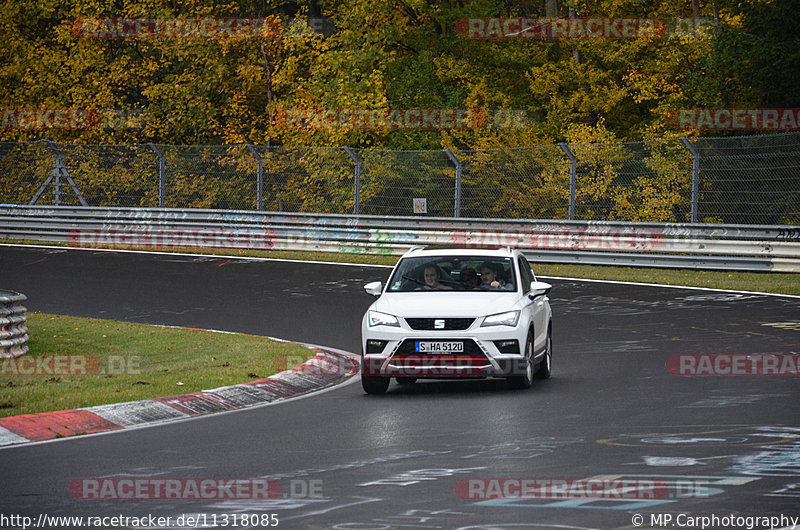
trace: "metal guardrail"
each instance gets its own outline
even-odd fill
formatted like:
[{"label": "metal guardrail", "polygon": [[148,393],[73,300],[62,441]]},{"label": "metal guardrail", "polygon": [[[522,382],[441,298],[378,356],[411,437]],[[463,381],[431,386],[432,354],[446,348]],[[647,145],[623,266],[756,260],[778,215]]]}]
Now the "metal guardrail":
[{"label": "metal guardrail", "polygon": [[25,295],[14,291],[6,290],[0,290],[0,358],[15,358],[28,352],[27,340],[29,340],[28,329],[25,323],[27,321],[26,308],[19,304],[28,299]]},{"label": "metal guardrail", "polygon": [[157,249],[181,247],[293,250],[399,255],[414,245],[441,245],[477,248],[507,246],[520,249],[534,262],[570,263],[758,271],[800,272],[800,228],[789,226],[775,226],[540,220],[469,220],[450,218],[427,218],[278,213],[225,210],[113,208],[2,205],[0,209],[0,238],[64,242],[79,246],[133,246]]}]

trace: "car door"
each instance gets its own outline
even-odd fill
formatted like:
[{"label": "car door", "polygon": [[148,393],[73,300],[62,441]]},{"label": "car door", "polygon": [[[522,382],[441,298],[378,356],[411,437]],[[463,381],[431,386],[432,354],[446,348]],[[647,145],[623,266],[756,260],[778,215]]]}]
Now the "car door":
[{"label": "car door", "polygon": [[[540,296],[531,302],[531,308],[534,327],[534,352],[538,352],[544,350],[547,332],[547,325],[546,296]],[[523,293],[529,293],[531,281],[534,281],[534,276],[529,264],[524,256],[519,256],[518,261],[518,266],[523,287]]]}]

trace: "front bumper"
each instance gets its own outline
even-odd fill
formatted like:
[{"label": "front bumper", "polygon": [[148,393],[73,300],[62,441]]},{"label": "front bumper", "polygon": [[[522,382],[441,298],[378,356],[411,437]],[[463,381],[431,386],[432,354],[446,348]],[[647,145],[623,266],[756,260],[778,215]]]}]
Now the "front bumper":
[{"label": "front bumper", "polygon": [[[373,333],[364,338],[361,375],[372,376],[428,378],[475,378],[506,377],[525,374],[526,362],[524,355],[525,336],[521,337],[518,329],[509,327],[505,329],[493,326],[468,335],[441,333],[410,334],[401,330],[385,333]],[[416,347],[419,342],[459,342],[464,344],[463,352],[442,354],[420,353]]]}]

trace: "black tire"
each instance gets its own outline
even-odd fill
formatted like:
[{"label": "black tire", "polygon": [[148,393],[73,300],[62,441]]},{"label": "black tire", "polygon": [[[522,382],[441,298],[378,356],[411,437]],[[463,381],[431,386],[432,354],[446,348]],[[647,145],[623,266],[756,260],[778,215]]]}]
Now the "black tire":
[{"label": "black tire", "polygon": [[546,350],[543,359],[538,364],[536,376],[541,379],[548,379],[551,377],[552,369],[552,345],[551,330],[549,327],[546,342]]},{"label": "black tire", "polygon": [[509,383],[513,389],[526,389],[531,387],[533,382],[534,367],[533,362],[533,335],[532,330],[529,330],[525,348],[525,359],[523,368],[524,372],[523,375],[515,375],[508,378]]},{"label": "black tire", "polygon": [[391,378],[379,376],[362,376],[361,379],[363,390],[368,394],[384,394],[389,387],[390,379]]},{"label": "black tire", "polygon": [[403,386],[407,386],[412,385],[417,381],[417,377],[397,377],[396,380],[399,385]]}]

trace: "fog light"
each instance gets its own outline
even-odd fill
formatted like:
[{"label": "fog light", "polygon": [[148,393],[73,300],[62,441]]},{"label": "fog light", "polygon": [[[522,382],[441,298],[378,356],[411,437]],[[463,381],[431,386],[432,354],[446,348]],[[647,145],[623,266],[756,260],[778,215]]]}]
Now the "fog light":
[{"label": "fog light", "polygon": [[377,354],[382,353],[387,344],[387,341],[381,340],[372,339],[368,339],[366,343],[366,354]]},{"label": "fog light", "polygon": [[496,346],[500,353],[511,354],[520,354],[519,346],[519,342],[515,339],[511,340],[502,340],[494,341],[495,346]]}]

